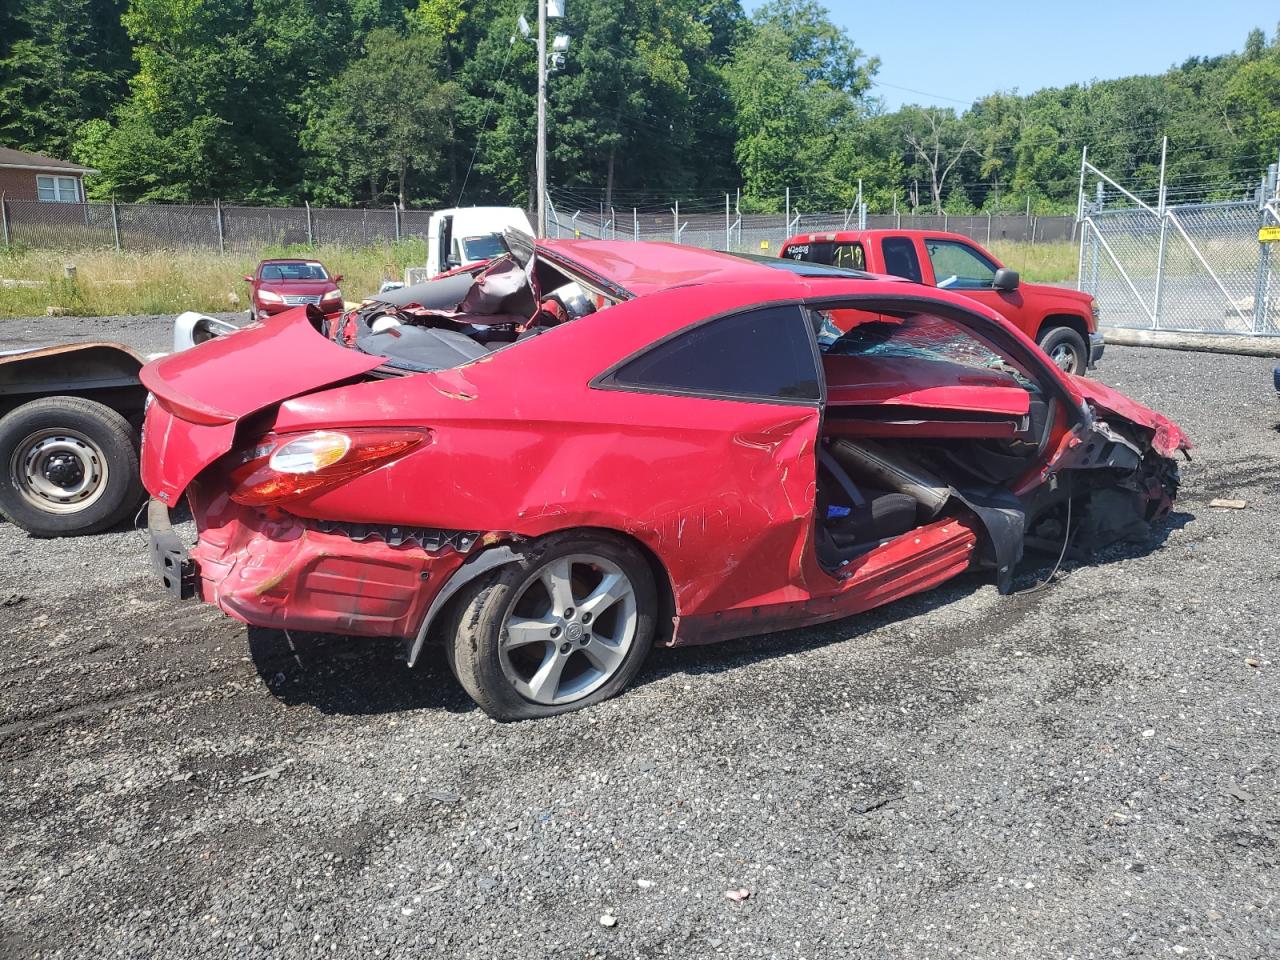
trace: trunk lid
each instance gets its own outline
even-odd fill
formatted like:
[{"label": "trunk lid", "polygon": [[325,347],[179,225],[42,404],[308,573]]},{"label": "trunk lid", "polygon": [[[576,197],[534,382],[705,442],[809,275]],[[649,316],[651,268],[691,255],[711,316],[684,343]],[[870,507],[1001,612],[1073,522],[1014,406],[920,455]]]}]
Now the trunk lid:
[{"label": "trunk lid", "polygon": [[149,492],[168,504],[175,504],[192,478],[233,446],[236,425],[241,419],[295,397],[355,378],[381,365],[382,358],[364,354],[330,342],[313,326],[306,309],[300,308],[215,339],[188,351],[167,356],[144,366],[139,377],[155,398],[148,410],[142,446],[142,479]]},{"label": "trunk lid", "polygon": [[160,358],[141,368],[141,380],[158,401],[181,418],[195,424],[229,423],[282,401],[360,375],[378,367],[384,360],[332,343],[315,328],[302,307],[217,338],[190,350]]}]

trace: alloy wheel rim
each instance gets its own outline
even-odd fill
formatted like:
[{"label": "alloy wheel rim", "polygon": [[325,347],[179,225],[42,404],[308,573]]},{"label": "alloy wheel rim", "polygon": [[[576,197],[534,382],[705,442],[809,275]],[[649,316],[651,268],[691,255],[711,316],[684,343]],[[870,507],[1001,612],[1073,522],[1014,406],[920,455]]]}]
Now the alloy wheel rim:
[{"label": "alloy wheel rim", "polygon": [[107,486],[108,468],[106,459],[100,447],[79,431],[46,429],[30,434],[15,446],[9,465],[10,478],[14,487],[29,504],[45,512],[67,514],[83,511],[101,498]]},{"label": "alloy wheel rim", "polygon": [[559,705],[585,698],[609,681],[621,668],[634,641],[639,620],[635,586],[616,563],[588,553],[557,558],[533,573],[519,589],[504,619],[499,636],[499,658],[504,675],[522,697],[539,704]]},{"label": "alloy wheel rim", "polygon": [[1052,361],[1061,369],[1066,372],[1070,372],[1076,367],[1076,360],[1075,351],[1066,343],[1055,346],[1050,356]]}]

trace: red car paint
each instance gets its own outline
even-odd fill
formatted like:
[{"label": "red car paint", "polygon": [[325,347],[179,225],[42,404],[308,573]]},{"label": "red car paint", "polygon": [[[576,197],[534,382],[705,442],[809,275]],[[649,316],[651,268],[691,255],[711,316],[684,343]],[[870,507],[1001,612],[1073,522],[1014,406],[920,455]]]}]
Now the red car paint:
[{"label": "red car paint", "polygon": [[[818,562],[814,547],[817,445],[824,428],[824,406],[610,389],[598,378],[626,358],[707,319],[766,304],[841,300],[953,310],[975,334],[1021,357],[1058,404],[1046,444],[1010,490],[1031,497],[1062,470],[1088,466],[1096,414],[1158,441],[1169,452],[1189,446],[1176,425],[1119,394],[1058,372],[1022,332],[970,298],[886,280],[830,276],[816,279],[706,251],[665,244],[558,241],[538,244],[539,256],[619,289],[620,302],[454,369],[378,379],[363,378],[382,361],[334,343],[317,330],[318,318],[301,308],[143,368],[142,380],[155,396],[147,415],[141,472],[148,491],[169,505],[187,497],[200,539],[193,552],[203,598],[251,625],[415,638],[415,658],[438,596],[462,563],[563,530],[611,530],[642,546],[668,587],[673,618],[660,640],[668,644],[700,642],[837,619],[936,585],[970,567],[984,533],[968,512],[937,518],[864,554],[833,575]],[[262,435],[373,428],[429,430],[429,440],[379,469],[277,508],[255,509],[232,502],[227,477]],[[827,356],[827,411],[843,405],[983,414],[973,421],[946,418],[935,425],[942,436],[965,437],[983,421],[990,436],[1026,412],[1026,395],[1008,373],[939,367],[926,376],[909,358],[883,358],[874,375],[841,357]],[[884,421],[900,434],[915,422],[910,417]],[[355,535],[376,528],[377,539]]]},{"label": "red car paint", "polygon": [[[936,275],[929,247],[931,241],[957,244],[997,269],[1006,267],[989,251],[964,235],[940,231],[875,229],[860,231],[839,231],[796,235],[784,242],[779,256],[794,259],[805,259],[821,254],[820,262],[833,262],[828,252],[839,262],[876,274],[902,276],[934,287],[947,278]],[[1081,292],[1049,285],[1021,282],[1012,290],[954,288],[954,292],[973,299],[994,310],[1032,339],[1040,342],[1053,326],[1071,326],[1084,338],[1086,346],[1093,345],[1091,361],[1099,359],[1102,351],[1093,296]],[[910,245],[920,275],[909,277],[901,262],[886,254],[886,241]]]},{"label": "red car paint", "polygon": [[256,318],[272,316],[301,305],[313,302],[326,314],[339,314],[343,309],[343,302],[339,285],[343,275],[331,275],[318,261],[293,258],[274,258],[261,261],[252,276],[243,277],[250,285],[250,312]]}]

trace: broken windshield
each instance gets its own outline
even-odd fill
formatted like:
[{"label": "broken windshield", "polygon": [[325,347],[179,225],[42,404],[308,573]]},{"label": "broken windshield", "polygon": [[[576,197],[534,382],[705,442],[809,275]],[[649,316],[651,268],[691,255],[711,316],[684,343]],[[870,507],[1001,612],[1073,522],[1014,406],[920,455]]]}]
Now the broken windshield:
[{"label": "broken windshield", "polygon": [[997,369],[1015,376],[1023,386],[1031,387],[1033,381],[1020,369],[969,330],[943,317],[925,313],[898,315],[876,313],[855,309],[823,309],[810,311],[821,353],[838,356],[901,357],[953,363],[984,370]]}]

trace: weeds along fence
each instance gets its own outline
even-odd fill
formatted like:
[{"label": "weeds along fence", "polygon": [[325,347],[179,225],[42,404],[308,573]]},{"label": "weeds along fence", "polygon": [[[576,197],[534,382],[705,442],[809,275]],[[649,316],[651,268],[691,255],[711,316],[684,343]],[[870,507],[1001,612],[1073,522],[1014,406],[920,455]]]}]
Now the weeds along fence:
[{"label": "weeds along fence", "polygon": [[4,244],[34,248],[148,250],[203,248],[236,253],[253,253],[266,246],[321,244],[357,247],[374,245],[427,235],[431,211],[400,209],[348,209],[309,207],[255,207],[224,205],[189,205],[93,203],[57,203],[0,198],[0,239]]},{"label": "weeds along fence", "polygon": [[677,242],[710,249],[776,254],[787,237],[803,233],[819,233],[861,229],[921,229],[959,233],[983,244],[999,241],[1022,243],[1074,242],[1077,238],[1074,216],[1000,215],[964,215],[858,214],[854,211],[775,214],[680,213],[677,204],[668,212],[654,213],[628,209],[570,211],[553,205],[547,220],[550,237],[611,239]]},{"label": "weeds along fence", "polygon": [[1280,332],[1280,213],[1275,163],[1260,178],[1252,199],[1170,204],[1161,164],[1160,184],[1153,196],[1126,187],[1087,161],[1087,151],[1081,162],[1079,209],[1081,222],[1078,286],[1098,299],[1104,326],[1179,332],[1278,336]]}]

